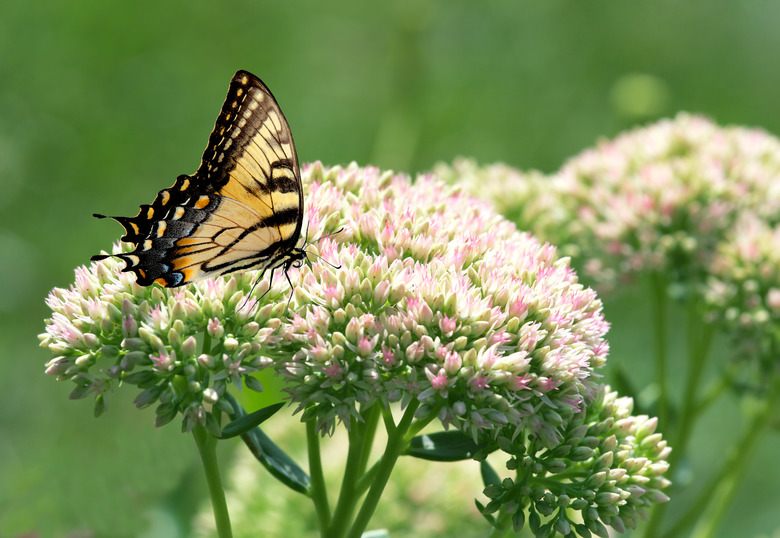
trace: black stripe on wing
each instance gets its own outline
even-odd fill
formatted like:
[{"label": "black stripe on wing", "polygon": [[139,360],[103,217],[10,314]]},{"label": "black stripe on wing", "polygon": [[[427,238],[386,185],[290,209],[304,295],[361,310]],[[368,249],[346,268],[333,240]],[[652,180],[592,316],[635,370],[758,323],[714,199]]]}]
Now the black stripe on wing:
[{"label": "black stripe on wing", "polygon": [[[231,81],[227,96],[210,137],[202,158],[202,162],[196,174],[205,183],[217,191],[229,181],[231,172],[245,154],[246,147],[259,133],[264,126],[271,130],[271,139],[265,139],[265,143],[271,148],[289,144],[293,150],[291,156],[279,151],[267,156],[272,168],[279,166],[291,169],[297,181],[291,190],[300,189],[299,165],[288,123],[273,95],[266,85],[256,76],[246,71],[238,71]],[[278,126],[269,124],[269,115],[272,111],[282,121]],[[269,185],[269,190],[276,190],[276,185]],[[270,182],[269,176],[262,178]]]}]

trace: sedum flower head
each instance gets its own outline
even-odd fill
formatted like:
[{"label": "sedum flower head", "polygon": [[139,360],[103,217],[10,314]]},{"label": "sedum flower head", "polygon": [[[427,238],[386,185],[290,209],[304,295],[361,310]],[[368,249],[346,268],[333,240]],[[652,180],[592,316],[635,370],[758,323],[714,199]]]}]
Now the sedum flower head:
[{"label": "sedum flower head", "polygon": [[572,235],[584,234],[591,243],[586,248],[592,252],[589,275],[605,267],[614,267],[620,276],[650,270],[662,271],[674,281],[695,285],[703,280],[716,249],[743,209],[761,207],[763,215],[776,215],[780,209],[780,190],[773,179],[780,171],[780,143],[773,137],[761,131],[742,128],[722,128],[701,117],[682,114],[673,120],[667,120],[620,136],[572,159],[559,173],[566,190],[582,201],[574,207],[576,220]]},{"label": "sedum flower head", "polygon": [[362,420],[361,412],[375,404],[419,402],[418,416],[435,414],[445,426],[455,425],[476,439],[504,434],[512,438],[526,430],[546,444],[556,443],[563,420],[577,412],[593,386],[592,370],[603,363],[608,349],[603,337],[607,329],[596,294],[580,285],[566,260],[559,260],[553,248],[516,229],[477,200],[448,188],[433,176],[422,176],[413,184],[405,177],[354,167],[327,171],[318,166],[305,170],[311,181],[309,218],[314,228],[319,220],[337,215],[345,231],[320,245],[319,254],[342,265],[338,270],[320,261],[302,270],[296,288],[292,319],[280,326],[278,347],[272,351],[277,369],[288,379],[288,391],[299,409],[316,416],[319,429],[329,433],[339,421]]},{"label": "sedum flower head", "polygon": [[[434,171],[447,182],[456,185],[477,197],[489,201],[498,212],[517,225],[519,229],[530,231],[538,237],[558,246],[568,246],[571,238],[565,227],[571,216],[571,209],[563,198],[563,188],[560,181],[554,176],[548,176],[536,171],[524,172],[502,163],[497,163],[480,166],[473,160],[459,157],[451,165],[440,163],[435,166]],[[575,250],[572,254],[578,254],[580,250]],[[563,251],[567,255],[571,253]]]},{"label": "sedum flower head", "polygon": [[[521,226],[560,246],[563,252],[580,260],[585,274],[606,288],[613,288],[621,281],[641,271],[662,271],[679,284],[697,284],[703,281],[718,245],[745,208],[755,211],[762,218],[776,219],[780,211],[780,185],[776,180],[780,167],[780,141],[761,131],[737,127],[722,128],[703,118],[682,114],[672,120],[667,120],[623,134],[573,158],[559,171],[548,177],[537,174],[524,175],[503,166],[477,168],[460,163],[450,169],[441,166],[441,171],[454,180],[467,177],[474,193],[497,201],[498,207]],[[527,185],[504,188],[506,184],[519,182]]]},{"label": "sedum flower head", "polygon": [[[198,422],[218,432],[212,409],[229,410],[229,404],[220,398],[230,383],[240,386],[242,379],[252,388],[258,384],[250,375],[267,366],[261,353],[262,345],[274,330],[285,303],[267,305],[252,312],[247,308],[239,309],[251,282],[248,275],[206,281],[178,289],[138,286],[132,274],[120,272],[124,262],[109,259],[76,269],[75,283],[67,289],[54,288],[45,302],[53,310],[44,333],[40,335],[41,345],[50,349],[56,356],[46,364],[46,373],[76,383],[70,398],[81,398],[92,395],[96,398],[96,415],[104,411],[107,397],[112,390],[123,384],[135,385],[141,390],[134,402],[141,408],[157,403],[157,426],[167,423],[180,414],[184,417],[183,428],[188,431]],[[124,246],[116,245],[114,252],[120,252]]]},{"label": "sedum flower head", "polygon": [[710,274],[703,291],[704,300],[710,319],[723,325],[735,343],[735,355],[741,359],[751,358],[761,360],[759,379],[767,380],[766,373],[776,373],[776,358],[780,349],[780,331],[778,324],[780,320],[780,223],[772,224],[753,212],[745,211],[740,216],[732,231],[720,245],[712,264]]},{"label": "sedum flower head", "polygon": [[491,513],[501,508],[511,513],[516,531],[527,523],[536,536],[549,536],[554,530],[565,536],[572,532],[580,536],[607,536],[606,524],[621,532],[635,528],[639,520],[647,518],[647,509],[655,504],[668,501],[668,497],[662,492],[670,483],[663,475],[669,467],[666,459],[672,450],[656,431],[657,419],[644,416],[632,416],[633,402],[632,398],[620,398],[606,386],[601,386],[593,401],[570,421],[563,432],[561,444],[552,449],[515,455],[506,465],[518,475],[487,488],[486,493],[491,500],[482,512]]},{"label": "sedum flower head", "polygon": [[328,169],[315,165],[304,168],[309,234],[314,238],[343,227],[343,231],[309,245],[311,263],[288,273],[294,288],[288,307],[288,285],[279,277],[269,292],[266,278],[248,300],[256,274],[251,272],[206,281],[181,288],[139,287],[131,274],[119,272],[122,262],[109,259],[76,269],[75,283],[68,289],[53,289],[46,303],[53,311],[41,340],[56,356],[47,364],[47,372],[77,384],[72,397],[97,396],[100,411],[106,394],[123,383],[139,386],[138,406],[157,404],[158,423],[165,423],[181,412],[187,429],[196,422],[209,423],[213,407],[225,406],[221,396],[230,384],[257,386],[251,375],[270,366],[286,378],[290,398],[307,420],[315,416],[319,431],[331,433],[339,420],[348,426],[372,405],[418,401],[418,416],[436,415],[444,425],[458,427],[477,439],[528,435],[545,446],[556,445],[569,419],[580,411],[596,387],[592,371],[603,364],[609,347],[603,337],[608,328],[595,293],[579,284],[566,259],[558,259],[555,248],[525,234],[477,200],[428,175],[412,183],[407,177],[356,166]]}]

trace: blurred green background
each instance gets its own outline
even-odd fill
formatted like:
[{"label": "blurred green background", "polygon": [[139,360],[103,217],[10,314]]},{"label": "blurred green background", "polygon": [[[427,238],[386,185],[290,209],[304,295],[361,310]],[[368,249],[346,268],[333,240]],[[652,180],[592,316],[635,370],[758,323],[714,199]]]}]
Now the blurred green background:
[{"label": "blurred green background", "polygon": [[[120,226],[91,219],[94,211],[131,216],[179,174],[194,172],[233,73],[240,68],[256,73],[272,88],[292,126],[301,160],[341,165],[353,160],[408,172],[422,171],[462,154],[483,163],[503,161],[522,169],[554,170],[579,151],[630,126],[685,111],[705,113],[721,124],[744,124],[780,133],[780,3],[765,1],[704,0],[685,2],[444,1],[334,2],[79,1],[1,2],[0,7],[0,339],[0,536],[176,536],[205,492],[192,441],[174,426],[156,431],[151,412],[137,412],[130,403],[133,394],[116,394],[106,415],[96,420],[87,401],[68,402],[70,387],[42,374],[49,354],[36,346],[47,312],[43,299],[52,287],[70,285],[74,268],[121,236]],[[780,529],[778,467],[765,465],[780,448],[776,438],[766,438],[721,535],[768,536]],[[641,378],[647,372],[646,315],[634,299],[606,301],[607,318],[614,321],[612,361],[622,361]],[[704,473],[719,460],[718,436],[705,426],[730,419],[726,408],[697,432],[695,472]]]}]

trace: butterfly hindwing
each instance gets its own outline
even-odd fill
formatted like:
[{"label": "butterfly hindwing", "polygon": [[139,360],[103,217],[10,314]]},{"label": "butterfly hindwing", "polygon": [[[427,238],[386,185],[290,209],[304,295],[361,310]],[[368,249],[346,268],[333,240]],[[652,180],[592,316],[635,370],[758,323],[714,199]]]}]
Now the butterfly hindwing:
[{"label": "butterfly hindwing", "polygon": [[[170,287],[182,285],[208,277],[243,270],[276,268],[302,258],[302,251],[296,247],[302,226],[303,202],[298,160],[289,126],[270,90],[255,75],[240,70],[232,79],[226,99],[211,135],[200,166],[195,175],[181,175],[172,187],[160,191],[152,204],[143,204],[135,217],[112,217],[124,226],[126,232],[122,239],[137,246],[133,252],[116,255],[127,263],[123,271],[133,271],[140,285],[156,283]],[[103,259],[104,254],[92,259]]]}]

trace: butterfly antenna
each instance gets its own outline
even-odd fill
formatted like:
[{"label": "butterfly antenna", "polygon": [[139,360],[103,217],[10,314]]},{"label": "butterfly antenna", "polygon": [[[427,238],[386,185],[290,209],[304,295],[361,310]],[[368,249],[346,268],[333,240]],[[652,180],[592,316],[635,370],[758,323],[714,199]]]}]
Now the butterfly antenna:
[{"label": "butterfly antenna", "polygon": [[313,242],[314,243],[318,243],[322,240],[326,238],[332,237],[341,232],[345,229],[342,227],[337,230],[328,234],[326,234],[322,236]]},{"label": "butterfly antenna", "polygon": [[342,265],[336,265],[332,263],[319,254],[313,253],[313,254],[317,259],[322,261],[334,269],[340,269]]},{"label": "butterfly antenna", "polygon": [[[337,230],[328,234],[323,235],[310,244],[315,244],[319,243],[323,239],[331,237],[343,231],[345,229],[342,227]],[[336,265],[332,263],[320,255],[316,253],[312,253],[317,259],[324,262],[334,269],[340,269],[342,265]],[[308,257],[309,252],[306,250],[306,254]]]}]

